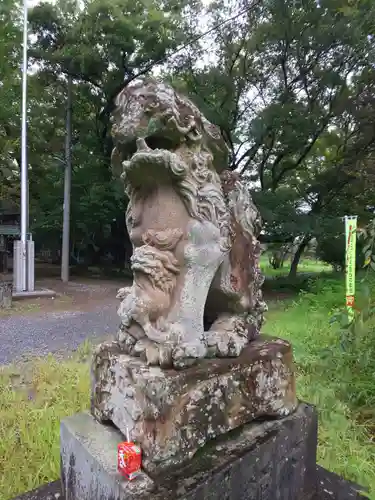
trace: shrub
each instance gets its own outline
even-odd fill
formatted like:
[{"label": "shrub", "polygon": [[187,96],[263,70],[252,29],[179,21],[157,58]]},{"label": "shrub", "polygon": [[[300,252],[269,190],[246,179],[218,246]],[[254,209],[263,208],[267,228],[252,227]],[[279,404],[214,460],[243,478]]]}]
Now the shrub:
[{"label": "shrub", "polygon": [[[346,253],[345,240],[343,234],[337,234],[335,235],[324,236],[318,239],[317,249],[316,252],[318,258],[324,262],[333,266],[335,270],[343,270],[345,267],[345,251]],[[356,257],[356,264],[358,269],[363,267],[364,263],[363,245],[363,241],[357,238]]]}]

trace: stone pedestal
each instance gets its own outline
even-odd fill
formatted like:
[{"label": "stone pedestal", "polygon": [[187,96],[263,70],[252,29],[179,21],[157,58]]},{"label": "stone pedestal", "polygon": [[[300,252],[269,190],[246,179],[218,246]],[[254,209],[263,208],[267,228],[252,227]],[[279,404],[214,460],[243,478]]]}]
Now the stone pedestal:
[{"label": "stone pedestal", "polygon": [[12,282],[11,280],[2,280],[0,276],[0,309],[10,309],[12,305],[12,291],[13,287]]},{"label": "stone pedestal", "polygon": [[188,463],[195,453],[209,441],[258,418],[282,417],[291,414],[297,406],[291,348],[287,342],[271,337],[263,336],[249,344],[238,358],[206,359],[183,371],[163,370],[158,367],[150,367],[141,359],[122,354],[115,342],[100,345],[94,357],[93,374],[92,414],[101,422],[112,422],[121,432],[124,437],[129,433],[132,440],[142,447],[144,470],[153,477],[170,469]]},{"label": "stone pedestal", "polygon": [[186,466],[158,475],[152,479],[146,473],[130,482],[120,476],[116,469],[116,452],[118,443],[124,439],[122,435],[115,427],[99,424],[90,414],[79,414],[64,420],[61,425],[61,451],[63,496],[65,500],[193,500],[309,500],[316,490],[316,465],[317,421],[314,408],[301,403],[293,414],[282,419],[251,423],[212,441],[201,449]]}]

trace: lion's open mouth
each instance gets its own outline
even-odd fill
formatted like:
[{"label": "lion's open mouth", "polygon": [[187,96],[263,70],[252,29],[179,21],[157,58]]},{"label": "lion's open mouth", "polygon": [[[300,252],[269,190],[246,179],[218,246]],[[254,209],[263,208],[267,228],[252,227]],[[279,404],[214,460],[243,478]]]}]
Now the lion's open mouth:
[{"label": "lion's open mouth", "polygon": [[122,162],[123,174],[123,179],[126,179],[133,187],[146,186],[150,187],[155,186],[155,178],[159,183],[163,183],[170,178],[170,169],[171,161],[174,162],[174,154],[172,143],[166,140],[163,142],[154,137],[148,138],[137,138],[134,142],[132,149],[128,149],[128,152],[132,151],[130,158]]},{"label": "lion's open mouth", "polygon": [[152,135],[150,136],[145,138],[145,142],[147,146],[151,149],[162,149],[166,150],[173,151],[179,146],[179,141],[174,141],[168,137],[164,137],[156,135]]},{"label": "lion's open mouth", "polygon": [[169,138],[156,135],[152,135],[144,138],[136,138],[131,141],[129,141],[126,145],[121,147],[123,159],[126,160],[130,160],[136,153],[149,151],[156,150],[167,150],[172,152],[176,150],[181,142],[177,141],[174,141]]},{"label": "lion's open mouth", "polygon": [[[137,138],[135,142],[136,144],[136,149],[128,162],[126,162],[130,168],[135,167],[135,168],[141,164],[153,162],[159,163],[166,152],[173,152],[173,150],[166,148],[159,147],[156,141],[154,142],[148,138]],[[156,147],[152,147],[148,144],[150,143]]]}]

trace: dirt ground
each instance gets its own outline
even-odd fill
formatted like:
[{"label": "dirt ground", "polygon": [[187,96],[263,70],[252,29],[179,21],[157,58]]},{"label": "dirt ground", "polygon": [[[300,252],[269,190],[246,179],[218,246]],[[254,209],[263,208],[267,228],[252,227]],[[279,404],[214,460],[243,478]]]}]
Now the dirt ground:
[{"label": "dirt ground", "polygon": [[118,281],[80,278],[74,279],[67,284],[62,283],[61,280],[53,278],[46,278],[37,280],[35,289],[49,289],[55,291],[57,295],[53,298],[47,297],[24,299],[14,299],[12,309],[8,311],[0,311],[0,316],[32,314],[40,312],[46,313],[50,312],[71,311],[79,310],[82,311],[90,311],[102,304],[112,304],[116,301],[115,297],[119,288],[126,286],[130,284],[129,280]]},{"label": "dirt ground", "polygon": [[[61,283],[60,274],[60,266],[43,263],[36,263],[36,284],[35,289],[49,289],[56,292],[56,296],[53,298],[14,299],[11,311],[0,310],[0,317],[12,315],[24,315],[53,312],[72,311],[78,310],[83,311],[91,311],[100,305],[111,304],[116,303],[116,294],[118,289],[131,284],[131,280],[126,278],[118,279],[105,279],[99,277],[89,278],[78,276],[73,276],[68,284]],[[264,299],[268,302],[276,302],[290,298],[292,294],[289,292],[265,290]],[[8,278],[12,279],[11,274]]]}]

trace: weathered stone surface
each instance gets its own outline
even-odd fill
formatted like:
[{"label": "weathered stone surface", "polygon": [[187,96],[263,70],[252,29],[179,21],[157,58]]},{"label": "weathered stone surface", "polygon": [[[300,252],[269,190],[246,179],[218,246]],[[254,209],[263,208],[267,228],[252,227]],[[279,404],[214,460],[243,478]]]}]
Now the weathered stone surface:
[{"label": "weathered stone surface", "polygon": [[61,479],[59,479],[50,483],[45,484],[33,490],[20,495],[11,500],[63,500],[61,483]]},{"label": "weathered stone surface", "polygon": [[12,305],[12,295],[13,285],[11,280],[2,280],[0,275],[0,309],[10,309]]},{"label": "weathered stone surface", "polygon": [[315,495],[312,500],[369,500],[369,497],[361,493],[367,493],[366,488],[345,479],[317,465],[316,467],[317,479],[317,490]]},{"label": "weathered stone surface", "polygon": [[113,428],[101,425],[90,415],[81,412],[62,421],[60,433],[61,473],[63,496],[66,500],[128,500],[150,498],[150,492],[154,487],[152,480],[143,474],[138,477],[136,482],[127,480],[119,475],[117,471],[117,444],[123,440],[123,436]]},{"label": "weathered stone surface", "polygon": [[301,403],[295,413],[279,420],[255,422],[213,441],[193,457],[189,464],[168,474],[155,476],[153,480],[145,475],[131,482],[122,479],[116,472],[116,446],[123,436],[116,429],[99,424],[91,415],[82,414],[63,420],[61,428],[62,477],[65,493],[65,500],[160,500],[276,500],[308,500],[316,491],[316,465],[317,421],[314,408]]},{"label": "weathered stone surface", "polygon": [[271,337],[261,336],[246,347],[238,358],[202,360],[197,364],[183,371],[163,370],[158,367],[150,367],[144,361],[121,353],[116,343],[102,344],[96,353],[93,363],[92,413],[100,421],[112,421],[125,437],[128,431],[132,439],[139,443],[143,451],[145,470],[152,475],[188,461],[207,441],[260,417],[281,417],[292,413],[297,406],[291,348],[287,342]]},{"label": "weathered stone surface", "polygon": [[[218,499],[239,500],[309,500],[316,489],[316,477],[315,473],[317,438],[317,417],[314,408],[301,403],[295,413],[281,420],[249,424],[237,432],[218,440],[207,447],[194,463],[184,471],[185,476],[193,476],[196,482],[190,487],[185,487],[185,500],[214,500]],[[181,491],[178,475],[170,478],[169,490],[176,488]]]},{"label": "weathered stone surface", "polygon": [[259,213],[253,203],[247,186],[232,172],[228,171],[228,148],[217,127],[209,123],[190,100],[178,94],[166,84],[152,80],[138,80],[125,88],[117,97],[112,118],[112,133],[114,144],[112,159],[114,169],[124,181],[125,190],[129,198],[126,222],[133,248],[132,265],[134,280],[132,286],[119,290],[121,326],[117,336],[123,351],[132,356],[146,355],[149,364],[166,367],[185,368],[205,357],[237,357],[248,343],[259,334],[266,306],[262,299],[261,288],[263,281],[259,266],[260,246],[257,237],[261,228]]},{"label": "weathered stone surface", "polygon": [[[327,470],[320,466],[316,466],[316,474],[317,488],[311,500],[369,500],[369,497],[359,493],[359,491],[364,491],[364,488],[352,482],[348,481],[337,475]],[[61,479],[42,486],[41,487],[17,497],[11,500],[55,500],[62,499],[62,490]],[[310,493],[308,491],[304,498],[304,500],[310,497]],[[225,498],[225,494],[221,496]],[[253,500],[249,498],[246,500]]]}]

